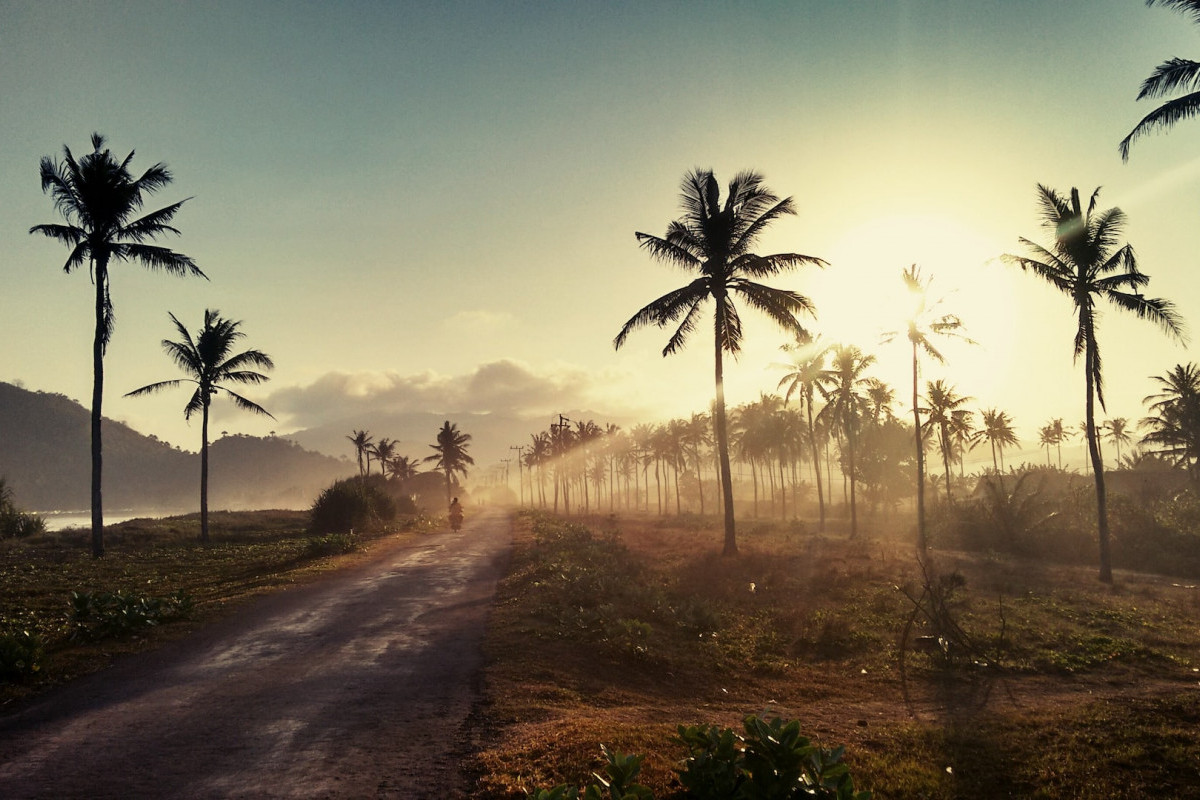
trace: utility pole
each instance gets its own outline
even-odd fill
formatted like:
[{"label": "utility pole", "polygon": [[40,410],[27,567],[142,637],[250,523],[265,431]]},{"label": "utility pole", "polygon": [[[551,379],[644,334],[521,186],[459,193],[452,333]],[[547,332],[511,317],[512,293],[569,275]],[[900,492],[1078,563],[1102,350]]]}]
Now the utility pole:
[{"label": "utility pole", "polygon": [[[522,469],[523,455],[525,448],[524,444],[516,446],[510,446],[509,449],[517,451],[518,476],[518,505],[523,505],[523,476]],[[532,475],[531,478],[531,506],[533,505],[532,490]]]},{"label": "utility pole", "polygon": [[568,480],[565,474],[565,464],[566,448],[565,435],[569,430],[569,426],[572,421],[558,413],[559,422],[556,426],[553,422],[550,426],[553,436],[557,458],[555,469],[555,497],[554,510],[557,514],[558,506],[558,499],[560,482],[562,489],[564,514],[569,515],[569,509]]}]

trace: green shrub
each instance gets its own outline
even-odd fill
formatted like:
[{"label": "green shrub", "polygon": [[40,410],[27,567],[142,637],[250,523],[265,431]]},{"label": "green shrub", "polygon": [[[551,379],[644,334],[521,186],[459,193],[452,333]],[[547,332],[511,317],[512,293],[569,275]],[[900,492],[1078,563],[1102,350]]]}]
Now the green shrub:
[{"label": "green shrub", "polygon": [[309,538],[304,552],[307,557],[313,558],[350,553],[359,549],[358,538],[353,534],[332,533]]},{"label": "green shrub", "polygon": [[40,671],[44,662],[44,654],[43,641],[40,635],[26,631],[0,634],[0,679],[11,682],[28,678]]},{"label": "green shrub", "polygon": [[637,784],[636,779],[640,772],[644,756],[623,754],[600,745],[607,762],[604,776],[592,773],[597,782],[584,787],[582,791],[566,784],[560,784],[550,789],[537,790],[527,793],[528,800],[607,800],[653,800],[653,794],[648,788]]},{"label": "green shrub", "polygon": [[71,605],[69,618],[72,638],[92,641],[125,635],[189,615],[194,605],[192,598],[182,589],[164,597],[125,594],[121,591],[93,593],[72,592],[70,596]]},{"label": "green shrub", "polygon": [[321,492],[311,509],[309,531],[314,534],[339,533],[349,533],[355,530],[378,530],[395,519],[397,511],[394,499],[375,482],[358,478],[339,480]]},{"label": "green shrub", "polygon": [[18,510],[13,504],[11,491],[8,487],[4,478],[0,476],[0,538],[19,538],[46,532],[45,521],[39,516]]}]

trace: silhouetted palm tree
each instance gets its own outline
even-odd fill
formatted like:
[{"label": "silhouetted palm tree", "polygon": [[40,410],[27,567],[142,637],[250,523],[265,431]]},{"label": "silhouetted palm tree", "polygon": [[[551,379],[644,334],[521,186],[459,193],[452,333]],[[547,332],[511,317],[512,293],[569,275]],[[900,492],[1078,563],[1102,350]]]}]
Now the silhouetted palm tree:
[{"label": "silhouetted palm tree", "polygon": [[1155,323],[1173,337],[1183,338],[1182,324],[1169,301],[1159,298],[1145,298],[1140,290],[1149,283],[1149,276],[1140,272],[1131,246],[1117,244],[1126,218],[1119,207],[1097,212],[1096,205],[1099,189],[1093,192],[1086,210],[1082,207],[1078,190],[1073,187],[1068,199],[1042,184],[1038,188],[1043,226],[1054,234],[1054,244],[1046,248],[1024,238],[1020,240],[1031,256],[1005,255],[1005,259],[1044,280],[1072,299],[1077,321],[1073,347],[1075,359],[1083,354],[1086,389],[1086,421],[1089,450],[1094,469],[1097,499],[1101,582],[1112,582],[1105,486],[1095,426],[1095,401],[1104,409],[1102,370],[1096,332],[1098,320],[1097,299],[1105,299],[1115,307]]},{"label": "silhouetted palm tree", "polygon": [[[902,272],[902,281],[914,300],[914,308],[907,321],[906,335],[911,347],[912,389],[912,404],[914,419],[914,434],[917,459],[917,512],[918,526],[917,549],[922,552],[927,549],[924,496],[925,472],[924,452],[927,427],[922,424],[918,392],[920,369],[920,356],[922,352],[940,364],[946,360],[930,340],[931,336],[951,337],[971,342],[962,332],[962,322],[956,315],[937,312],[942,300],[930,301],[928,295],[931,279],[922,279],[919,266],[913,264]],[[949,476],[947,467],[948,498],[949,494]]]},{"label": "silhouetted palm tree", "polygon": [[943,458],[948,502],[952,498],[950,473],[950,465],[953,446],[953,431],[956,413],[962,412],[961,406],[974,398],[957,395],[955,388],[941,380],[927,382],[925,401],[928,405],[928,417],[925,424],[927,428],[932,427],[936,429],[940,448]]},{"label": "silhouetted palm tree", "polygon": [[71,250],[63,270],[69,273],[87,263],[95,288],[95,321],[93,347],[93,388],[91,410],[91,482],[92,550],[95,557],[103,556],[102,465],[101,423],[104,374],[103,358],[114,328],[114,312],[110,292],[109,269],[113,261],[133,261],[149,269],[179,275],[206,277],[188,256],[148,243],[167,233],[180,233],[170,223],[185,200],[138,217],[147,196],[167,185],[173,178],[163,163],[155,164],[136,179],[129,169],[134,152],[119,161],[104,146],[104,137],[94,132],[91,141],[94,151],[77,160],[64,144],[62,161],[57,163],[49,156],[40,159],[41,186],[53,196],[55,208],[66,223],[34,225],[29,233],[43,235],[67,245]]},{"label": "silhouetted palm tree", "polygon": [[383,437],[370,449],[369,454],[373,456],[380,466],[380,472],[386,479],[389,469],[389,463],[395,454],[396,441]]},{"label": "silhouetted palm tree", "polygon": [[838,345],[833,348],[831,366],[827,369],[819,387],[828,404],[820,414],[831,416],[841,428],[846,438],[850,490],[851,536],[857,536],[856,491],[856,472],[855,449],[858,423],[864,401],[859,391],[867,382],[862,373],[875,362],[875,356],[864,354],[857,346]]},{"label": "silhouetted palm tree", "polygon": [[352,434],[345,437],[352,442],[355,448],[360,476],[365,478],[366,472],[364,466],[364,457],[369,458],[370,447],[372,442],[372,436],[365,430],[353,430]]},{"label": "silhouetted palm tree", "polygon": [[723,500],[726,556],[737,552],[723,377],[723,354],[735,355],[741,350],[742,324],[733,300],[736,296],[793,334],[802,330],[796,315],[813,313],[813,302],[796,292],[770,287],[756,281],[804,265],[825,265],[821,258],[791,253],[761,256],[751,252],[760,233],[779,216],[795,213],[790,197],[780,200],[763,185],[761,176],[752,172],[738,173],[730,183],[724,205],[720,202],[720,187],[711,170],[695,170],[684,177],[681,199],[684,216],[669,225],[664,238],[636,232],[637,241],[655,258],[698,274],[688,285],[662,296],[637,312],[622,328],[613,343],[619,349],[633,329],[653,324],[659,327],[678,324],[663,352],[664,357],[678,350],[696,328],[706,301],[713,300],[716,403],[713,408]]},{"label": "silhouetted palm tree", "polygon": [[[1181,120],[1190,118],[1200,113],[1200,91],[1195,91],[1200,79],[1200,62],[1174,57],[1159,65],[1142,84],[1137,99],[1160,98],[1181,89],[1189,89],[1188,93],[1165,102],[1143,118],[1119,144],[1119,150],[1123,160],[1128,160],[1130,147],[1134,140],[1156,129],[1170,127]],[[1147,0],[1147,6],[1161,5],[1183,13],[1191,18],[1193,22],[1200,23],[1200,0]]]},{"label": "silhouetted palm tree", "polygon": [[460,432],[455,424],[446,420],[437,435],[435,444],[429,446],[436,452],[424,459],[428,462],[435,462],[435,467],[445,473],[447,506],[452,501],[452,480],[454,473],[460,473],[465,477],[468,472],[467,467],[475,464],[473,458],[466,452],[472,436]]},{"label": "silhouetted palm tree", "polygon": [[797,336],[795,344],[784,345],[781,349],[794,355],[792,363],[785,368],[790,370],[780,381],[777,388],[788,386],[784,399],[786,405],[793,393],[798,392],[807,414],[808,440],[810,445],[819,505],[819,531],[825,531],[825,504],[820,472],[819,441],[814,423],[814,399],[816,390],[825,372],[825,360],[830,348],[820,342],[820,336],[815,338],[807,334]]},{"label": "silhouetted palm tree", "polygon": [[1113,443],[1116,448],[1116,456],[1118,468],[1120,466],[1122,458],[1121,453],[1121,446],[1130,444],[1133,440],[1128,431],[1128,420],[1125,418],[1116,418],[1106,421],[1101,425],[1102,429],[1106,431],[1104,438]]},{"label": "silhouetted palm tree", "polygon": [[169,314],[181,338],[179,341],[163,340],[162,347],[175,363],[189,377],[164,381],[145,386],[128,393],[127,397],[149,394],[186,383],[196,384],[196,389],[184,409],[185,420],[200,411],[202,432],[200,510],[201,514],[201,541],[209,541],[207,492],[208,484],[208,437],[209,409],[213,396],[223,391],[240,409],[273,417],[264,408],[231,390],[225,383],[258,385],[269,378],[251,368],[271,369],[274,365],[270,357],[259,350],[248,350],[236,354],[232,352],[237,341],[246,335],[238,329],[242,322],[222,318],[217,310],[209,309],[205,311],[203,326],[199,329],[195,338],[173,314]]},{"label": "silhouetted palm tree", "polygon": [[386,474],[390,474],[391,478],[398,481],[402,484],[410,480],[418,474],[419,470],[415,459],[405,455],[394,456],[388,461],[387,466]]},{"label": "silhouetted palm tree", "polygon": [[1003,448],[1011,446],[1015,446],[1019,441],[1012,426],[1013,422],[1008,413],[994,408],[981,411],[983,427],[975,433],[977,439],[989,441],[992,452],[995,472],[999,474],[1003,466]]},{"label": "silhouetted palm tree", "polygon": [[1175,464],[1186,468],[1195,480],[1200,476],[1200,368],[1194,363],[1177,365],[1164,375],[1151,377],[1159,386],[1159,391],[1144,398],[1143,402],[1148,404],[1151,414],[1141,421],[1148,431],[1141,441],[1156,447],[1154,452],[1167,456]]}]

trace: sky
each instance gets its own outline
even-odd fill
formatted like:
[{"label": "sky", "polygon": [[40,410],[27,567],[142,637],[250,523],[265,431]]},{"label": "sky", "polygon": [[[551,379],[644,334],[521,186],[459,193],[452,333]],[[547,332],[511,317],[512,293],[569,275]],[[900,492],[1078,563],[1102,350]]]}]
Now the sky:
[{"label": "sky", "polygon": [[[1134,0],[817,2],[390,2],[296,3],[0,2],[0,379],[89,402],[91,384],[92,288],[86,271],[63,274],[66,248],[28,229],[58,219],[37,178],[41,157],[88,153],[91,132],[102,132],[118,157],[134,149],[134,171],[165,161],[175,177],[146,207],[188,199],[175,221],[182,234],[163,243],[194,258],[209,280],[175,278],[123,263],[112,268],[116,329],[106,358],[105,414],[190,450],[199,448],[199,425],[182,420],[186,392],[128,399],[122,393],[177,375],[159,343],[174,334],[168,311],[195,330],[209,307],[243,323],[244,345],[265,350],[277,363],[269,383],[246,392],[276,415],[270,421],[215,404],[213,429],[259,435],[399,412],[518,414],[541,430],[567,410],[585,409],[600,423],[660,420],[706,409],[713,398],[711,342],[700,332],[682,354],[660,356],[670,331],[640,330],[617,352],[611,342],[623,323],[646,303],[690,279],[639,250],[635,231],[661,235],[679,212],[679,182],[693,168],[712,168],[722,183],[750,168],[798,210],[764,232],[758,252],[799,252],[828,260],[772,282],[810,297],[818,316],[805,324],[831,342],[855,343],[878,357],[870,373],[911,394],[907,349],[881,335],[904,324],[903,269],[915,262],[976,344],[948,343],[945,365],[925,364],[922,379],[946,378],[977,407],[1008,410],[1033,459],[1038,429],[1054,416],[1076,425],[1083,417],[1083,372],[1072,360],[1073,308],[1067,299],[998,258],[1021,250],[1019,237],[1050,243],[1039,224],[1036,185],[1100,193],[1100,207],[1121,207],[1151,295],[1170,298],[1194,331],[1200,323],[1200,257],[1187,235],[1200,215],[1200,120],[1141,139],[1123,164],[1116,145],[1153,105],[1135,100],[1140,81],[1169,56],[1200,57],[1200,28],[1181,15]],[[1153,325],[1113,311],[1100,322],[1109,417],[1142,417],[1151,378],[1194,357]],[[776,389],[786,336],[748,310],[745,350],[725,371],[731,406]],[[377,435],[420,440],[421,432],[375,430]]]}]

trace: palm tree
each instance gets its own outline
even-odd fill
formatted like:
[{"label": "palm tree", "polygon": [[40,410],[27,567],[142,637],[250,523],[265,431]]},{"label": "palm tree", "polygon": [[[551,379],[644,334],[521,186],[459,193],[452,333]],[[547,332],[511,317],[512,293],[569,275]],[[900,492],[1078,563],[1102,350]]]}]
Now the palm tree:
[{"label": "palm tree", "polygon": [[369,453],[374,456],[380,467],[381,473],[386,479],[389,467],[389,463],[395,454],[396,442],[388,438],[383,437],[370,449]]},{"label": "palm tree", "polygon": [[960,407],[974,398],[957,395],[956,389],[940,380],[927,382],[926,398],[928,416],[925,424],[927,428],[932,427],[936,428],[944,465],[947,495],[947,501],[952,500],[950,471],[950,465],[953,446],[953,433],[956,415],[965,411]]},{"label": "palm tree", "polygon": [[1119,207],[1097,212],[1096,205],[1099,189],[1093,192],[1086,210],[1082,207],[1078,190],[1073,187],[1068,199],[1042,184],[1038,188],[1043,226],[1053,233],[1056,242],[1048,249],[1023,238],[1019,240],[1030,253],[1030,257],[1007,255],[1003,258],[1049,283],[1072,300],[1077,320],[1073,349],[1075,358],[1084,355],[1086,427],[1091,460],[1094,465],[1099,530],[1100,580],[1108,584],[1112,581],[1105,485],[1095,421],[1095,401],[1104,409],[1102,369],[1096,333],[1098,319],[1097,300],[1102,298],[1118,308],[1155,323],[1171,336],[1183,339],[1182,323],[1170,302],[1160,298],[1145,298],[1140,291],[1149,281],[1149,276],[1139,271],[1132,246],[1117,244],[1126,218]]},{"label": "palm tree", "polygon": [[1066,440],[1068,436],[1068,432],[1063,422],[1063,418],[1054,418],[1049,421],[1047,425],[1053,438],[1053,443],[1056,447],[1058,459],[1058,466],[1061,471],[1062,468],[1062,442]]},{"label": "palm tree", "polygon": [[201,541],[209,541],[207,492],[208,484],[208,438],[209,408],[214,395],[223,392],[241,409],[272,417],[264,408],[228,388],[227,383],[258,385],[269,378],[251,368],[270,369],[275,367],[270,357],[257,349],[233,354],[234,344],[246,335],[239,329],[241,322],[222,318],[217,310],[209,309],[205,311],[203,326],[199,329],[195,338],[173,314],[169,314],[181,338],[179,341],[163,340],[162,347],[175,363],[188,377],[154,383],[127,393],[127,397],[150,394],[185,383],[196,384],[196,389],[184,409],[185,420],[198,410],[201,414],[201,487],[200,491]]},{"label": "palm tree", "polygon": [[756,281],[804,265],[826,265],[822,259],[790,252],[763,256],[751,252],[760,233],[779,216],[795,213],[790,197],[781,200],[764,186],[762,176],[752,172],[739,172],[729,184],[725,204],[721,206],[719,185],[711,170],[696,170],[685,176],[682,187],[683,218],[670,223],[664,237],[636,232],[637,241],[656,259],[698,274],[692,282],[649,303],[628,320],[613,341],[619,350],[631,330],[653,324],[660,328],[679,323],[663,351],[664,357],[680,349],[697,326],[705,302],[712,299],[714,307],[715,406],[714,419],[723,500],[726,555],[737,554],[732,485],[723,380],[723,354],[734,356],[741,350],[742,323],[732,298],[737,297],[794,334],[802,330],[796,315],[813,313],[814,307],[810,299],[793,291],[773,288]]},{"label": "palm tree", "polygon": [[1054,432],[1051,426],[1047,425],[1039,429],[1039,445],[1045,447],[1047,454],[1047,466],[1051,467],[1050,448],[1054,443]]},{"label": "palm tree", "polygon": [[1116,448],[1116,456],[1118,468],[1121,462],[1121,448],[1122,444],[1128,445],[1133,441],[1128,431],[1128,422],[1127,418],[1116,418],[1105,421],[1100,428],[1108,432],[1103,437],[1114,444]]},{"label": "palm tree", "polygon": [[109,266],[114,261],[135,261],[148,269],[183,276],[206,277],[190,257],[149,243],[167,233],[180,233],[170,223],[186,199],[138,217],[146,198],[172,181],[172,176],[164,164],[155,164],[136,179],[129,169],[134,152],[119,161],[104,147],[104,137],[94,132],[91,139],[94,151],[77,160],[65,144],[63,160],[57,163],[49,156],[40,159],[41,189],[53,196],[55,209],[66,223],[34,225],[29,231],[61,242],[71,249],[63,270],[69,273],[87,263],[95,287],[93,356],[93,386],[91,412],[91,504],[93,557],[103,556],[102,465],[101,421],[104,375],[103,358],[114,328],[114,311],[110,293]]},{"label": "palm tree", "polygon": [[[1142,84],[1137,99],[1160,98],[1181,89],[1193,89],[1188,93],[1165,102],[1143,118],[1119,144],[1119,151],[1123,160],[1128,161],[1130,146],[1135,139],[1156,129],[1170,127],[1179,121],[1200,114],[1200,91],[1194,91],[1200,81],[1200,62],[1174,57],[1160,64]],[[1147,0],[1147,6],[1162,5],[1190,16],[1193,22],[1200,23],[1200,0]]]},{"label": "palm tree", "polygon": [[[924,552],[927,548],[924,501],[925,475],[924,451],[927,428],[922,424],[918,393],[920,369],[919,355],[923,352],[938,363],[944,363],[944,357],[930,340],[931,336],[952,337],[971,342],[961,332],[962,322],[956,315],[938,312],[942,299],[929,303],[928,292],[932,279],[922,279],[919,266],[914,263],[903,271],[902,280],[916,304],[907,321],[907,338],[911,347],[912,381],[912,404],[914,419],[914,433],[917,456],[917,507],[918,529],[917,547],[919,552]],[[947,484],[949,479],[947,466]]]},{"label": "palm tree", "polygon": [[1178,465],[1185,467],[1195,480],[1200,474],[1200,369],[1194,362],[1184,365],[1177,365],[1164,375],[1151,378],[1159,385],[1159,391],[1144,398],[1143,402],[1148,404],[1151,415],[1142,420],[1142,425],[1150,430],[1140,441],[1158,447],[1155,453],[1165,455]]},{"label": "palm tree", "polygon": [[819,531],[825,531],[825,512],[824,493],[821,481],[818,438],[814,420],[814,394],[825,372],[825,361],[830,348],[820,343],[820,336],[815,338],[807,334],[797,336],[795,344],[784,345],[781,349],[794,355],[792,363],[784,368],[791,370],[780,380],[777,388],[788,386],[784,398],[785,406],[794,392],[798,392],[807,413],[807,425],[819,505]]},{"label": "palm tree", "polygon": [[393,479],[403,484],[415,477],[419,472],[416,459],[410,457],[405,455],[394,456],[386,463],[387,471]]},{"label": "palm tree", "polygon": [[857,536],[856,493],[856,474],[855,451],[857,423],[864,400],[858,390],[868,382],[861,374],[876,361],[874,356],[864,354],[857,346],[838,345],[833,348],[831,367],[826,370],[819,388],[828,403],[820,414],[832,416],[832,421],[840,426],[846,437],[850,489],[851,537]]},{"label": "palm tree", "polygon": [[468,466],[474,465],[473,458],[466,452],[472,437],[459,431],[456,425],[446,420],[437,434],[435,444],[429,446],[436,452],[425,458],[425,462],[435,462],[435,467],[445,473],[447,505],[451,503],[452,496],[452,478],[454,473],[459,473],[466,477]]},{"label": "palm tree", "polygon": [[976,438],[988,441],[992,451],[995,472],[999,474],[1003,465],[1003,448],[1011,446],[1015,446],[1019,441],[1012,426],[1013,422],[1007,412],[993,408],[981,411],[983,426],[976,434]]},{"label": "palm tree", "polygon": [[352,442],[355,448],[359,470],[360,478],[365,477],[366,473],[364,467],[364,457],[369,455],[372,440],[372,436],[365,430],[353,430],[351,435],[345,437]]}]

